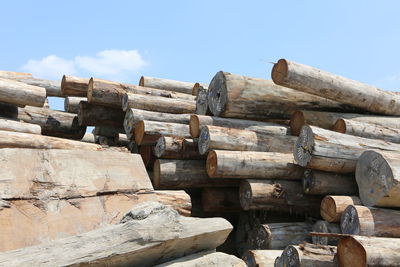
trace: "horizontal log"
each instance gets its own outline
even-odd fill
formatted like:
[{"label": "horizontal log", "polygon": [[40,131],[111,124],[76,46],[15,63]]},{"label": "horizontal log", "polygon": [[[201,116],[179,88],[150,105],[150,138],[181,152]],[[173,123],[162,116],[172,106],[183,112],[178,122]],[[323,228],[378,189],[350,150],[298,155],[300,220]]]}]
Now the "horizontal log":
[{"label": "horizontal log", "polygon": [[203,188],[201,197],[202,201],[202,207],[204,212],[218,212],[222,213],[229,212],[238,212],[243,210],[240,205],[238,188],[233,187],[229,187],[225,188]]},{"label": "horizontal log", "polygon": [[183,190],[155,190],[154,193],[155,194],[158,201],[164,205],[168,206],[172,208],[177,211],[180,215],[190,217],[191,215],[191,211],[192,205],[190,195],[188,194]]},{"label": "horizontal log", "polygon": [[156,265],[156,267],[189,267],[210,266],[229,266],[242,267],[246,267],[246,264],[240,259],[232,255],[220,252],[208,251],[204,251],[197,253],[193,254],[183,257],[177,259],[160,265]]},{"label": "horizontal log", "polygon": [[143,120],[137,123],[134,130],[134,134],[135,142],[139,145],[155,145],[161,136],[177,137],[186,138],[190,138],[189,125],[174,123]]},{"label": "horizontal log", "polygon": [[[326,221],[322,220],[318,220],[313,226],[312,232],[326,233],[341,234],[340,224],[336,223],[330,223]],[[328,245],[337,246],[339,239],[337,238],[330,238],[321,236],[317,236],[315,235],[313,236],[312,237],[312,243],[316,245]]]},{"label": "horizontal log", "polygon": [[154,155],[158,158],[169,159],[203,159],[206,157],[199,154],[198,149],[198,145],[197,140],[181,138],[179,137],[171,137],[163,136],[158,139],[153,151]]},{"label": "horizontal log", "polygon": [[321,203],[320,212],[322,218],[328,222],[340,222],[340,221],[342,214],[347,207],[347,206],[352,205],[361,205],[361,201],[358,196],[337,196],[329,195],[324,197]]},{"label": "horizontal log", "polygon": [[31,73],[21,72],[8,71],[0,70],[0,76],[1,78],[12,79],[24,78],[28,78],[32,77],[32,75]]},{"label": "horizontal log", "polygon": [[39,125],[23,122],[22,122],[15,120],[4,119],[0,118],[0,130],[3,131],[20,132],[25,133],[36,134],[40,135],[41,133],[41,128]]},{"label": "horizontal log", "polygon": [[195,83],[178,81],[174,80],[144,76],[141,76],[139,83],[140,86],[150,87],[151,88],[155,88],[172,91],[179,92],[192,95],[191,94]]},{"label": "horizontal log", "polygon": [[72,76],[65,75],[62,77],[61,86],[61,92],[63,96],[88,97],[87,96],[87,92],[88,88],[89,80],[88,78],[84,78]]},{"label": "horizontal log", "polygon": [[64,109],[66,112],[73,113],[77,114],[79,110],[79,103],[82,101],[87,101],[87,98],[85,97],[72,97],[67,96],[64,100]]},{"label": "horizontal log", "polygon": [[81,101],[79,105],[79,110],[78,115],[79,125],[86,126],[100,126],[123,127],[123,122],[125,114],[122,110],[103,106],[91,104],[85,101]]},{"label": "horizontal log", "polygon": [[355,176],[342,174],[326,172],[315,170],[307,169],[304,173],[303,180],[302,178],[304,192],[307,194],[320,195],[358,195],[357,184],[354,177]]},{"label": "horizontal log", "polygon": [[26,105],[39,107],[43,107],[46,99],[46,89],[42,87],[35,86],[26,84],[18,81],[0,78],[0,101],[12,104],[25,106]]},{"label": "horizontal log", "polygon": [[275,259],[281,255],[282,254],[282,250],[248,250],[243,254],[242,258],[248,267],[267,267],[274,266]]}]

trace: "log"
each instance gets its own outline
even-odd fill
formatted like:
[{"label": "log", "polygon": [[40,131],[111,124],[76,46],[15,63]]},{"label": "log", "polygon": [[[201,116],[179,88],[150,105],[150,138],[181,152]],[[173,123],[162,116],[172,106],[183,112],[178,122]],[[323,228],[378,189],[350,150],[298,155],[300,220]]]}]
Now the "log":
[{"label": "log", "polygon": [[42,87],[35,86],[26,84],[18,81],[0,78],[0,101],[12,104],[25,106],[26,105],[39,107],[43,107],[46,99],[46,89]]},{"label": "log", "polygon": [[237,129],[206,125],[201,130],[201,131],[198,143],[199,153],[203,155],[212,150],[218,149],[221,150],[248,151],[273,152],[288,153],[292,153],[296,138],[292,136],[280,135],[271,135],[247,130]]},{"label": "log", "polygon": [[260,179],[278,179],[301,180],[303,175],[304,169],[294,163],[294,159],[292,155],[287,153],[264,152],[244,151],[213,150],[208,153],[206,165],[207,173],[210,178],[232,178],[245,179],[249,178]]},{"label": "log", "polygon": [[208,89],[200,88],[197,93],[196,98],[196,112],[194,113],[201,115],[210,115],[212,114],[209,108],[208,101]]},{"label": "log", "polygon": [[208,84],[205,84],[196,82],[193,87],[192,90],[192,94],[193,96],[197,96],[199,91],[202,90],[208,90]]},{"label": "log", "polygon": [[381,150],[400,151],[400,145],[381,140],[370,139],[366,138],[343,134],[312,126],[304,125],[295,145],[294,154],[295,160],[299,165],[307,168],[340,173],[354,173],[356,169],[356,163],[361,154],[367,150]]},{"label": "log", "polygon": [[208,103],[210,109],[214,116],[248,119],[283,118],[290,118],[293,112],[300,109],[315,110],[337,110],[349,109],[349,107],[334,101],[328,100],[324,97],[316,96],[276,85],[270,80],[252,78],[220,71],[213,78],[209,86]]},{"label": "log", "polygon": [[184,114],[195,113],[196,105],[194,100],[181,99],[177,98],[169,98],[157,96],[151,96],[136,94],[127,93],[122,96],[122,108],[125,112],[130,108],[140,109],[145,110],[151,111],[168,113],[177,114]]},{"label": "log", "polygon": [[188,94],[192,95],[193,86],[194,88],[195,83],[178,81],[160,78],[151,77],[145,76],[141,76],[139,83],[140,86],[143,86],[152,88],[156,88],[166,90]]},{"label": "log", "polygon": [[242,267],[246,267],[246,264],[240,259],[232,255],[220,252],[209,251],[200,252],[183,257],[177,259],[160,265],[156,265],[156,267],[189,267],[210,266],[229,266]]},{"label": "log", "polygon": [[[322,220],[318,220],[313,226],[312,231],[315,232],[322,233],[326,233],[341,234],[341,232],[340,225],[336,223],[330,223],[326,221]],[[337,246],[339,239],[337,238],[330,238],[321,236],[317,236],[313,235],[312,238],[312,243],[316,245],[328,245]]]},{"label": "log", "polygon": [[359,114],[351,113],[347,113],[325,112],[304,110],[294,112],[290,120],[290,126],[292,134],[297,136],[300,134],[301,128],[305,125],[311,125],[320,127],[325,129],[332,130],[335,124],[338,119],[350,119],[351,121],[355,121],[365,123],[386,127],[400,129],[400,122],[399,117],[394,117],[374,115]]},{"label": "log", "polygon": [[361,200],[356,196],[335,196],[329,195],[324,197],[321,203],[320,212],[322,218],[328,222],[340,222],[340,221],[342,214],[347,207],[347,206],[352,205],[361,205]]},{"label": "log", "polygon": [[79,103],[82,101],[87,101],[87,98],[85,97],[71,97],[67,96],[64,100],[64,109],[66,112],[73,113],[77,114],[79,111]]},{"label": "log", "polygon": [[238,188],[232,187],[228,187],[226,188],[203,188],[201,197],[202,201],[202,207],[204,212],[217,212],[221,213],[230,212],[239,212],[243,210],[240,205]]},{"label": "log", "polygon": [[321,198],[317,196],[303,194],[301,182],[297,181],[277,180],[278,181],[264,179],[260,180],[250,179],[242,181],[240,185],[239,196],[241,205],[244,210],[250,210],[261,209],[288,212],[306,213],[314,216],[319,217],[319,211]]},{"label": "log", "polygon": [[88,78],[84,78],[72,76],[65,75],[62,77],[61,86],[61,92],[63,96],[85,97],[87,97],[87,95],[89,80]]},{"label": "log", "polygon": [[189,122],[191,136],[194,138],[198,138],[200,136],[200,132],[203,127],[207,125],[218,126],[227,128],[244,129],[262,133],[277,135],[288,135],[290,132],[289,128],[286,126],[274,123],[246,120],[224,118],[208,116],[198,115],[191,115],[190,118],[190,124]]},{"label": "log", "polygon": [[186,191],[180,190],[155,190],[154,192],[157,198],[158,202],[162,203],[162,204],[170,207],[177,211],[180,215],[190,217],[191,215],[191,209],[192,207],[190,195],[185,192]]},{"label": "log", "polygon": [[299,91],[330,99],[338,102],[363,109],[371,112],[389,115],[400,115],[400,95],[393,92],[385,91],[369,85],[360,82],[336,75],[308,66],[284,59],[280,59],[273,67],[271,76],[274,82],[279,85],[295,89]]},{"label": "log", "polygon": [[163,136],[158,139],[153,151],[154,155],[158,158],[169,159],[201,159],[205,158],[204,156],[199,154],[197,140],[180,138],[178,137],[171,137]]},{"label": "log", "polygon": [[123,127],[123,122],[125,114],[122,110],[103,106],[90,104],[85,101],[81,101],[79,105],[79,110],[78,115],[79,125],[86,126],[107,126],[116,127],[120,128]]},{"label": "log", "polygon": [[3,131],[20,132],[25,133],[36,134],[40,135],[41,133],[41,128],[39,125],[28,123],[22,122],[15,120],[4,119],[0,118],[0,130]]},{"label": "log", "polygon": [[349,205],[345,210],[342,215],[340,224],[342,232],[345,234],[358,235],[372,236],[391,237],[400,237],[400,211],[388,209],[376,208],[361,206],[353,205]]},{"label": "log", "polygon": [[209,218],[205,219],[184,217],[172,209],[158,203],[151,202],[139,205],[126,214],[119,224],[108,226],[79,235],[61,239],[45,244],[7,252],[0,253],[0,264],[6,266],[82,266],[95,264],[105,266],[152,266],[156,264],[165,262],[196,252],[213,249],[223,243],[232,229],[232,225],[223,218]]},{"label": "log", "polygon": [[281,255],[282,254],[282,250],[248,250],[243,254],[242,258],[248,267],[267,267],[274,266],[275,259]]},{"label": "log", "polygon": [[302,180],[303,184],[303,189],[306,194],[321,195],[358,195],[357,185],[354,176],[342,174],[326,172],[315,170],[308,169],[304,171],[304,175]]},{"label": "log", "polygon": [[398,174],[400,169],[400,153],[396,152],[370,151],[366,151],[359,157],[356,168],[356,179],[358,186],[360,198],[363,204],[367,206],[390,207],[400,207],[400,197],[399,193],[400,187],[400,175]]},{"label": "log", "polygon": [[190,119],[190,114],[177,114],[158,112],[144,110],[138,109],[128,109],[125,116],[124,121],[124,129],[128,136],[128,138],[132,138],[135,126],[139,121],[144,120],[154,121],[167,122],[186,124],[188,124]]},{"label": "log", "polygon": [[139,148],[139,153],[141,156],[145,166],[147,167],[145,168],[152,168],[156,159],[156,158],[153,153],[153,146],[151,145],[141,145]]},{"label": "log", "polygon": [[335,246],[323,246],[306,243],[301,245],[296,246],[292,245],[286,247],[282,254],[275,262],[276,267],[292,266],[311,267],[335,267],[339,266],[338,261],[336,255],[337,250]]},{"label": "log", "polygon": [[32,74],[30,73],[20,72],[8,71],[0,70],[0,77],[2,78],[11,79],[28,78],[32,77]]},{"label": "log", "polygon": [[139,145],[155,145],[160,137],[163,136],[177,137],[186,138],[190,138],[189,127],[188,125],[175,123],[162,122],[143,120],[137,123],[134,130],[134,134],[135,142]]},{"label": "log", "polygon": [[371,267],[374,266],[398,266],[400,259],[400,238],[394,238],[371,237],[363,236],[350,236],[340,240],[337,250],[338,254],[338,259],[340,266],[362,267],[367,266]]},{"label": "log", "polygon": [[201,160],[176,160],[158,159],[154,162],[153,171],[153,184],[156,189],[183,189],[192,188],[215,187],[238,186],[238,183],[234,181],[220,180],[213,180],[208,177],[205,168],[205,162]]}]

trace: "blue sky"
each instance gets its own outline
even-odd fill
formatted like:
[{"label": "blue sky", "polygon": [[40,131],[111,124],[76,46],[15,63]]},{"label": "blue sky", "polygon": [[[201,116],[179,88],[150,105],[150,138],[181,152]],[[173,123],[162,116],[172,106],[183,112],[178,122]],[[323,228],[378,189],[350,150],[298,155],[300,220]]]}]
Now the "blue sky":
[{"label": "blue sky", "polygon": [[[93,76],[137,84],[141,74],[187,81],[209,82],[215,73],[220,70],[255,77],[270,78],[271,62],[284,58],[317,67],[341,75],[375,85],[384,89],[393,90],[400,88],[400,1],[224,1],[14,1],[2,1],[1,16],[0,69],[32,72],[35,76],[52,79],[61,78],[63,73],[87,77]],[[62,101],[52,100],[52,108],[62,109]]]}]

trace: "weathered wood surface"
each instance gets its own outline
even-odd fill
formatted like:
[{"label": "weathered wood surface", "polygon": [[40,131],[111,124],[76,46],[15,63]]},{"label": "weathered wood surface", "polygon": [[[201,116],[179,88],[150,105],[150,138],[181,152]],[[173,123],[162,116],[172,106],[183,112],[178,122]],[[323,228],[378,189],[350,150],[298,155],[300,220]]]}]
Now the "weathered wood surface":
[{"label": "weathered wood surface", "polygon": [[25,106],[26,105],[39,107],[43,107],[46,99],[46,92],[45,88],[26,84],[18,81],[0,78],[0,101],[12,104]]},{"label": "weathered wood surface", "polygon": [[206,165],[209,177],[214,178],[234,178],[245,179],[249,178],[260,179],[278,179],[301,180],[304,170],[303,168],[295,164],[294,159],[292,154],[284,153],[266,152],[244,151],[213,150],[208,153]]},{"label": "weathered wood surface", "polygon": [[202,201],[202,207],[204,212],[218,212],[222,213],[227,212],[238,212],[242,210],[239,199],[239,192],[238,188],[233,187],[219,188],[213,188],[207,187],[209,188],[203,188],[201,197]]},{"label": "weathered wood surface", "polygon": [[123,127],[123,123],[125,114],[122,110],[114,108],[97,105],[91,104],[85,101],[81,101],[79,105],[79,109],[78,116],[79,125],[86,126],[102,126]]},{"label": "weathered wood surface", "polygon": [[186,138],[190,138],[189,125],[174,123],[143,120],[137,123],[134,130],[134,134],[135,142],[139,145],[155,145],[161,136],[177,137]]},{"label": "weathered wood surface", "polygon": [[188,194],[183,190],[155,190],[154,192],[158,201],[159,202],[170,207],[171,207],[183,216],[191,217],[191,211],[192,205],[190,195]]},{"label": "weathered wood surface", "polygon": [[275,259],[281,255],[282,254],[282,250],[248,250],[243,254],[242,258],[248,267],[269,267],[274,266]]},{"label": "weathered wood surface", "polygon": [[72,76],[65,75],[62,77],[61,86],[61,92],[63,96],[88,97],[87,96],[87,92],[88,88],[89,80],[88,78],[84,78]]},{"label": "weathered wood surface", "polygon": [[195,83],[189,82],[185,82],[160,78],[151,77],[145,76],[141,76],[139,83],[140,86],[150,87],[151,88],[155,88],[172,91],[179,92],[192,95],[191,94]]},{"label": "weathered wood surface", "polygon": [[[326,233],[341,234],[341,231],[340,224],[336,223],[330,223],[326,221],[322,220],[318,220],[313,226],[312,230],[313,232]],[[318,245],[328,245],[337,246],[339,239],[337,238],[331,238],[320,236],[314,236],[316,235],[312,236],[312,243]]]},{"label": "weathered wood surface", "polygon": [[181,138],[179,137],[173,137],[161,136],[158,140],[153,150],[154,154],[157,158],[170,159],[202,159],[206,156],[199,154],[198,149],[198,145],[197,140]]},{"label": "weathered wood surface", "polygon": [[220,71],[213,78],[209,85],[208,100],[208,104],[211,111],[215,116],[224,117],[254,119],[277,118],[290,118],[293,112],[300,109],[315,110],[340,110],[348,108],[347,106],[334,101],[328,100],[323,97],[316,96],[274,84],[271,80],[252,78]]},{"label": "weathered wood surface", "polygon": [[274,66],[272,70],[272,78],[275,83],[279,85],[295,89],[299,91],[319,96],[366,110],[371,112],[389,115],[400,115],[400,95],[393,92],[385,91],[369,85],[324,71],[308,66],[284,59],[280,59]]},{"label": "weathered wood surface", "polygon": [[321,203],[320,212],[322,218],[328,222],[340,222],[340,221],[342,214],[347,207],[347,206],[352,205],[360,205],[362,204],[360,199],[356,196],[337,196],[329,195],[324,197]]},{"label": "weathered wood surface", "polygon": [[203,219],[180,216],[177,212],[166,206],[158,203],[151,202],[138,205],[124,216],[119,224],[109,226],[78,235],[53,241],[49,243],[8,252],[0,253],[0,264],[6,266],[80,266],[93,264],[105,266],[150,266],[204,250],[213,249],[223,243],[232,229],[232,225],[223,218],[211,218]]},{"label": "weathered wood surface", "polygon": [[400,207],[400,152],[366,151],[359,157],[356,168],[356,179],[358,186],[360,198],[363,204],[367,206],[392,207]]},{"label": "weathered wood surface", "polygon": [[119,135],[120,133],[124,133],[124,129],[122,128],[107,126],[95,126],[93,130],[92,131],[93,134],[102,136],[115,137]]},{"label": "weathered wood surface", "polygon": [[284,153],[293,153],[293,147],[296,141],[296,137],[284,135],[271,135],[263,133],[258,133],[253,131],[240,129],[227,128],[216,126],[207,125],[202,128],[198,142],[200,154],[205,154],[211,150],[216,150],[214,149],[223,150],[246,151],[277,152]]},{"label": "weathered wood surface", "polygon": [[356,236],[352,236],[341,239],[337,248],[338,258],[340,266],[362,267],[366,266],[370,267],[377,266],[398,266],[400,261],[400,238],[386,238],[378,237]]},{"label": "weathered wood surface", "polygon": [[66,112],[73,113],[77,114],[79,111],[79,103],[82,101],[87,101],[87,98],[85,97],[74,97],[67,96],[64,100],[64,109]]},{"label": "weathered wood surface", "polygon": [[200,88],[199,88],[197,93],[196,96],[196,114],[203,115],[210,115],[212,114],[209,108],[208,101],[208,89]]},{"label": "weathered wood surface", "polygon": [[41,135],[41,129],[40,125],[23,122],[21,122],[16,120],[4,119],[0,117],[0,130],[3,131],[20,132],[24,133],[37,134]]},{"label": "weathered wood surface", "polygon": [[326,172],[315,170],[308,169],[304,171],[304,175],[302,180],[304,192],[307,194],[320,195],[358,195],[357,184],[354,177],[355,176],[342,174]]}]

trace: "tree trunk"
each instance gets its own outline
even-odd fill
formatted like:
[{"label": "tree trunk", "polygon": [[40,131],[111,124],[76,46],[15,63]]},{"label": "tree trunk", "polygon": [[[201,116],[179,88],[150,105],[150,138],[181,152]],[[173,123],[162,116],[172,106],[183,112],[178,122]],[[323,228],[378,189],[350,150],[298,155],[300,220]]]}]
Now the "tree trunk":
[{"label": "tree trunk", "polygon": [[338,102],[363,109],[371,112],[389,115],[400,115],[400,95],[393,92],[385,91],[369,85],[353,80],[326,72],[315,68],[290,61],[281,58],[274,66],[272,70],[272,78],[275,83],[279,85],[295,89],[299,91],[330,99]]},{"label": "tree trunk", "polygon": [[217,212],[221,213],[230,212],[239,212],[243,210],[240,205],[238,188],[232,187],[228,187],[226,188],[203,188],[202,193],[202,207],[204,212]]},{"label": "tree trunk", "polygon": [[239,195],[241,205],[244,210],[251,210],[260,209],[280,211],[311,214],[313,216],[319,217],[319,211],[321,198],[317,196],[305,195],[302,189],[301,182],[297,181],[277,180],[249,180],[241,181]]},{"label": "tree trunk", "polygon": [[64,75],[61,82],[61,92],[63,96],[85,97],[87,97],[87,95],[89,80],[88,78],[84,78]]},{"label": "tree trunk", "polygon": [[18,81],[0,78],[0,101],[12,104],[25,106],[25,105],[41,107],[45,104],[46,96],[46,92],[45,88],[26,84]]},{"label": "tree trunk", "polygon": [[206,164],[209,177],[214,178],[234,178],[245,179],[249,178],[262,179],[278,179],[301,180],[304,170],[303,168],[295,164],[293,156],[289,154],[270,152],[239,151],[217,150],[213,150],[208,153],[207,162]]},{"label": "tree trunk", "polygon": [[205,168],[205,162],[201,160],[169,160],[157,159],[154,164],[153,171],[153,184],[156,189],[181,189],[194,188],[211,187],[238,186],[238,183],[234,181],[224,180],[213,180],[208,177]]},{"label": "tree trunk", "polygon": [[242,258],[245,262],[248,267],[269,267],[274,266],[275,259],[281,255],[282,254],[282,250],[249,250],[243,254]]},{"label": "tree trunk", "polygon": [[166,262],[196,252],[213,249],[223,243],[232,229],[232,225],[223,218],[209,218],[205,219],[184,217],[179,215],[172,209],[158,203],[151,202],[139,205],[126,214],[119,224],[108,226],[73,237],[65,238],[41,245],[8,252],[0,253],[0,264],[4,266],[82,266],[95,264],[105,266],[152,266],[156,264]]},{"label": "tree trunk", "polygon": [[141,76],[139,83],[140,86],[150,87],[151,88],[155,88],[172,91],[177,92],[179,92],[191,95],[195,83],[178,81],[160,78],[151,77],[145,76]]},{"label": "tree trunk", "polygon": [[356,196],[325,196],[322,201],[321,203],[320,212],[322,218],[328,222],[340,222],[340,221],[342,214],[347,207],[347,206],[352,205],[361,205],[361,200]]},{"label": "tree trunk", "polygon": [[130,94],[124,94],[122,98],[122,108],[125,112],[130,108],[140,109],[145,110],[159,112],[178,114],[187,114],[194,113],[196,106],[195,101],[191,100],[175,98],[169,98],[157,96],[153,96],[134,94],[128,93]]},{"label": "tree trunk", "polygon": [[344,234],[361,235],[370,236],[393,237],[400,237],[400,211],[388,209],[375,208],[355,205],[349,205],[345,210],[342,215],[341,220],[341,229]]},{"label": "tree trunk", "polygon": [[157,158],[170,159],[201,159],[206,158],[199,154],[197,140],[180,138],[178,137],[171,137],[163,136],[158,139],[157,143],[154,148],[154,154]]},{"label": "tree trunk", "polygon": [[85,97],[65,97],[64,102],[64,109],[66,112],[78,114],[79,110],[79,103],[82,101],[87,101],[87,98]]},{"label": "tree trunk", "polygon": [[208,101],[208,89],[200,88],[197,93],[196,98],[196,112],[194,113],[201,115],[210,115],[212,114],[209,108]]},{"label": "tree trunk", "polygon": [[[324,233],[328,233],[341,234],[341,232],[340,225],[336,223],[330,223],[326,221],[320,220],[313,225],[313,229],[312,230],[313,232]],[[339,239],[337,238],[331,238],[319,236],[312,236],[312,243],[316,245],[328,245],[337,246]]]},{"label": "tree trunk", "polygon": [[335,173],[326,172],[315,170],[308,169],[304,172],[303,181],[302,179],[304,192],[307,194],[318,195],[358,195],[357,184],[353,176]]},{"label": "tree trunk", "polygon": [[2,119],[0,117],[0,130],[3,131],[19,132],[24,133],[36,134],[40,135],[41,133],[41,127],[38,125],[29,123],[21,122],[16,120]]},{"label": "tree trunk", "polygon": [[280,135],[272,135],[246,130],[220,127],[207,125],[202,128],[199,139],[199,154],[205,154],[211,150],[219,149],[223,150],[246,151],[276,152],[285,153],[292,153],[296,138],[292,136]]},{"label": "tree trunk", "polygon": [[367,206],[390,207],[400,207],[400,196],[399,192],[400,188],[400,152],[366,151],[358,159],[356,170],[356,179],[358,186],[360,198],[363,204]]},{"label": "tree trunk", "polygon": [[103,106],[90,104],[85,101],[81,101],[80,104],[78,115],[79,124],[83,126],[104,126],[119,127],[123,127],[123,122],[125,114],[122,110]]},{"label": "tree trunk", "polygon": [[190,115],[190,133],[193,138],[197,138],[200,136],[200,132],[203,127],[207,125],[218,126],[227,128],[244,129],[262,133],[276,135],[288,135],[290,132],[289,128],[286,126],[274,123],[255,121],[235,119],[230,119],[217,117],[197,115]]},{"label": "tree trunk", "polygon": [[143,120],[136,124],[134,131],[135,141],[138,145],[155,145],[160,137],[163,136],[177,137],[186,138],[190,138],[189,127],[188,125],[175,123],[162,122]]},{"label": "tree trunk", "polygon": [[188,194],[183,190],[155,190],[154,192],[157,198],[158,202],[162,203],[162,204],[170,207],[177,211],[180,215],[190,217],[191,215],[191,209],[192,207],[190,195]]},{"label": "tree trunk", "polygon": [[370,267],[377,266],[398,266],[400,259],[400,238],[383,238],[377,237],[355,236],[349,236],[341,239],[337,248],[338,254],[338,259],[340,266],[364,267],[366,266]]},{"label": "tree trunk", "polygon": [[227,266],[242,267],[246,267],[246,264],[240,259],[232,255],[220,252],[208,251],[205,251],[194,254],[188,255],[166,263],[159,265],[154,266],[157,267],[189,267],[210,266]]},{"label": "tree trunk", "polygon": [[211,111],[215,116],[224,117],[254,119],[277,118],[290,118],[293,112],[300,109],[315,110],[342,110],[348,108],[347,106],[325,98],[301,92],[288,88],[276,85],[270,80],[252,78],[220,71],[213,78],[209,86],[208,100],[208,104]]},{"label": "tree trunk", "polygon": [[143,161],[146,168],[152,169],[156,158],[153,153],[153,146],[151,145],[141,145],[139,148],[139,153],[141,156]]}]

